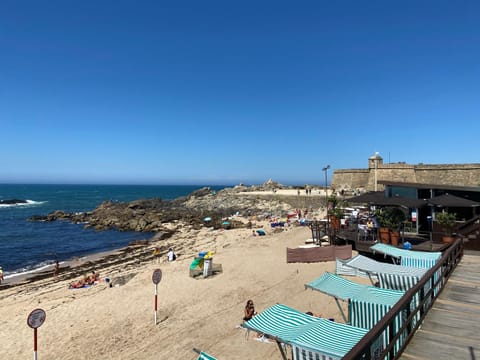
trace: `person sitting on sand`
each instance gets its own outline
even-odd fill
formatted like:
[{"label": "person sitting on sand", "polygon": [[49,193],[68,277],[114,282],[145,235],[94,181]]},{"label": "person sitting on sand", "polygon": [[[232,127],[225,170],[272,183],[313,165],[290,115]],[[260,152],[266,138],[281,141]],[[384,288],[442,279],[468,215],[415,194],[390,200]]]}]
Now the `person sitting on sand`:
[{"label": "person sitting on sand", "polygon": [[99,273],[98,275],[95,271],[91,271],[93,272],[89,275],[84,277],[84,283],[88,285],[94,285],[97,280],[98,282],[99,278]]},{"label": "person sitting on sand", "polygon": [[92,271],[91,275],[87,277],[86,283],[89,285],[94,285],[96,281],[100,280],[99,279],[99,274],[98,274],[94,271]]},{"label": "person sitting on sand", "polygon": [[253,316],[257,314],[255,311],[254,304],[252,300],[248,300],[245,307],[244,312],[244,316],[243,321],[247,321],[251,319],[252,319]]}]

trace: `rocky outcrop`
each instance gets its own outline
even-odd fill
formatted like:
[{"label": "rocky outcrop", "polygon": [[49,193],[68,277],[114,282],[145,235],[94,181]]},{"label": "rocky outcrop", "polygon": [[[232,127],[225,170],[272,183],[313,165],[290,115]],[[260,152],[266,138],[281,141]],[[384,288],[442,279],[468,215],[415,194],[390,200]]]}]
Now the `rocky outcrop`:
[{"label": "rocky outcrop", "polygon": [[[195,229],[204,226],[204,217],[212,218],[207,225],[220,228],[225,218],[238,213],[245,215],[263,215],[270,214],[276,216],[281,216],[292,207],[278,199],[263,199],[259,196],[247,195],[240,195],[240,192],[245,192],[246,186],[237,186],[216,192],[207,187],[198,190],[186,196],[169,201],[165,201],[161,199],[141,199],[130,202],[119,202],[107,201],[100,204],[97,208],[90,212],[76,213],[69,213],[59,210],[44,216],[34,215],[28,220],[35,221],[51,221],[64,220],[76,223],[84,223],[86,228],[93,228],[97,230],[115,229],[122,231],[153,232],[162,233],[164,238],[172,234],[175,230],[175,224],[188,225]],[[261,186],[256,186],[255,190],[270,190],[272,186],[282,186],[276,183],[268,182]]]}]

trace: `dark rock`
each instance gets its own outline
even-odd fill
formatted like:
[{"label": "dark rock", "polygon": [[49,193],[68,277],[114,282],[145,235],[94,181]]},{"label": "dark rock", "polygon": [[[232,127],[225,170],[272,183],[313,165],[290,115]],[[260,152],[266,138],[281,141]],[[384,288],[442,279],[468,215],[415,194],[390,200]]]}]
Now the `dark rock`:
[{"label": "dark rock", "polygon": [[6,199],[4,200],[0,200],[0,204],[10,205],[19,204],[25,204],[29,202],[27,200],[19,199]]},{"label": "dark rock", "polygon": [[[240,192],[249,191],[246,187],[240,186],[235,188],[226,188],[217,192],[213,192],[207,187],[200,189],[187,196],[168,201],[164,201],[158,198],[154,199],[141,199],[126,203],[109,201],[103,202],[91,212],[75,213],[69,213],[62,211],[56,211],[45,216],[31,216],[30,221],[45,221],[66,220],[76,223],[85,223],[85,228],[93,228],[98,231],[110,229],[122,231],[155,232],[165,234],[160,236],[171,237],[174,231],[165,229],[164,224],[169,223],[185,224],[195,229],[199,229],[205,225],[203,220],[207,215],[213,219],[208,225],[217,228],[222,228],[222,219],[231,217],[238,212],[243,215],[256,215],[268,212],[275,216],[281,216],[289,206],[278,198],[262,198],[258,196],[240,194]],[[282,186],[278,183],[268,182],[263,186]],[[243,224],[231,220],[232,227],[237,227]]]},{"label": "dark rock", "polygon": [[40,222],[49,221],[48,218],[49,220],[48,216],[42,215],[34,215],[27,219],[30,221],[38,221]]}]

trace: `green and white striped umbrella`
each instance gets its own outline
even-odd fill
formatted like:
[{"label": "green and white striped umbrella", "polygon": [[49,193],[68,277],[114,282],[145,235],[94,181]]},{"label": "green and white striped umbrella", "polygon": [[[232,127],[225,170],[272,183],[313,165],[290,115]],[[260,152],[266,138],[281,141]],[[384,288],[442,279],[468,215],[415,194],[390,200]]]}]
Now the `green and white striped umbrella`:
[{"label": "green and white striped umbrella", "polygon": [[[350,325],[370,330],[374,327],[399,300],[404,295],[404,291],[378,288],[374,286],[364,285],[353,282],[336,275],[326,272],[319,278],[305,285],[305,286],[332,296],[336,298],[349,301],[349,321]],[[395,320],[394,333],[401,327],[403,320],[401,315],[398,315]],[[389,341],[389,336],[388,331],[384,331],[381,336],[381,341],[385,347]],[[396,350],[400,347],[402,340],[398,340],[396,346]]]},{"label": "green and white striped umbrella", "polygon": [[404,292],[397,290],[378,288],[374,286],[364,285],[353,282],[331,273],[325,272],[322,276],[306,284],[305,287],[322,292],[331,296],[344,300],[354,299],[360,301],[376,304],[392,306],[403,296]]},{"label": "green and white striped umbrella", "polygon": [[378,252],[387,255],[397,258],[401,258],[401,265],[406,266],[421,268],[429,268],[435,265],[435,264],[441,256],[441,252],[427,252],[407,250],[398,248],[397,247],[385,244],[376,244],[370,247],[374,252]]},{"label": "green and white striped umbrella", "polygon": [[216,360],[216,358],[202,351],[201,353],[200,351],[199,358],[198,356],[197,360]]},{"label": "green and white striped umbrella", "polygon": [[282,304],[276,304],[253,317],[252,319],[244,323],[243,327],[265,334],[276,339],[280,342],[328,356],[341,357],[350,351],[367,332],[367,330],[360,328],[344,324],[332,322],[326,319],[318,318],[301,312]]},{"label": "green and white striped umbrella", "polygon": [[351,259],[342,261],[342,269],[345,267],[350,267],[357,270],[365,272],[376,277],[379,281],[382,288],[401,290],[405,291],[409,289],[419,281],[427,271],[427,269],[392,264],[388,263],[380,262],[362,255],[357,255]]}]

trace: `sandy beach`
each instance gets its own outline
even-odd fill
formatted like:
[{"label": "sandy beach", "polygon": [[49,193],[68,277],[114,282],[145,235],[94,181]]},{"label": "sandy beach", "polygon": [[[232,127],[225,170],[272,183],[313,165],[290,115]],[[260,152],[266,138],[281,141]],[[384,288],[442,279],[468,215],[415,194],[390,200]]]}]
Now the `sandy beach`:
[{"label": "sandy beach", "polygon": [[[90,267],[70,268],[55,278],[49,274],[39,280],[0,291],[0,316],[2,320],[2,335],[0,339],[0,359],[25,359],[33,354],[33,330],[27,326],[27,316],[33,309],[42,308],[46,313],[46,321],[38,330],[38,357],[48,359],[195,359],[194,347],[203,350],[220,359],[278,359],[280,355],[275,344],[256,341],[252,333],[247,339],[245,330],[237,327],[242,321],[244,305],[248,299],[253,299],[257,312],[277,303],[282,303],[302,311],[311,311],[341,322],[341,317],[333,298],[304,288],[304,284],[318,277],[325,271],[335,272],[335,262],[306,264],[302,263],[286,264],[286,248],[302,245],[311,235],[309,227],[291,226],[286,230],[274,232],[265,221],[255,224],[268,232],[266,236],[253,236],[251,229],[244,228],[225,230],[202,229],[193,231],[188,229],[167,240],[161,240],[114,254],[101,261],[90,262]],[[213,263],[222,265],[222,272],[207,278],[189,276],[189,265],[199,251],[214,251]],[[91,287],[73,290],[67,287],[73,278],[81,278],[81,272],[94,269],[100,273],[102,280],[109,276],[115,286],[111,287],[104,280]],[[158,288],[158,324],[154,324],[154,286],[152,282],[153,270],[161,268],[163,276]],[[175,246],[178,257],[175,262],[167,263],[165,253],[168,246]],[[154,258],[151,253],[156,245],[162,248],[162,258]],[[122,262],[114,261],[117,257],[122,257]]]}]

